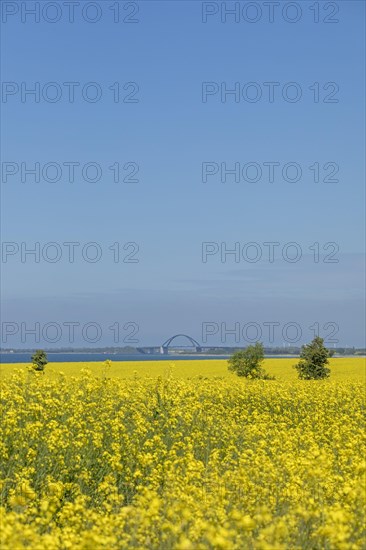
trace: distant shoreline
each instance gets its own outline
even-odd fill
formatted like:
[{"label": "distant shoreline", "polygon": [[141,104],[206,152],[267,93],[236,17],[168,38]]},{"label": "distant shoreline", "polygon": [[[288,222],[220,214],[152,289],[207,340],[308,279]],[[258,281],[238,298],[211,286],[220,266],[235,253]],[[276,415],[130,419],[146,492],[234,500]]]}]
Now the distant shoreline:
[{"label": "distant shoreline", "polygon": [[[227,361],[231,356],[231,354],[221,355],[207,354],[203,355],[199,354],[169,355],[159,354],[120,354],[102,353],[48,352],[49,364],[64,363],[73,363],[77,364],[88,363],[104,363],[107,359],[115,363],[128,363],[169,362],[192,361]],[[4,353],[0,354],[0,365],[11,364],[15,365],[24,364],[31,364],[31,360],[30,353],[17,353]],[[295,360],[299,358],[299,355],[288,354],[278,355],[267,354],[264,358],[268,360],[281,360],[286,359]],[[356,358],[363,359],[366,355],[338,355],[331,359],[352,359]]]}]

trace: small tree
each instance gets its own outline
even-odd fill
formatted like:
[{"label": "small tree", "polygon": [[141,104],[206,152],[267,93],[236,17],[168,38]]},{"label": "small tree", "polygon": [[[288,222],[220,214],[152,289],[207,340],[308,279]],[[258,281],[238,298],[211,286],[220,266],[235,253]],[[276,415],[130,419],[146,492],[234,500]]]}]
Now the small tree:
[{"label": "small tree", "polygon": [[36,350],[36,351],[31,358],[32,360],[33,366],[36,371],[44,371],[45,366],[48,362],[46,353],[42,350]]},{"label": "small tree", "polygon": [[258,342],[254,345],[249,346],[245,349],[234,353],[228,361],[228,369],[240,376],[252,379],[274,379],[269,376],[261,366],[264,359],[264,352],[262,343]]},{"label": "small tree", "polygon": [[328,364],[329,350],[324,345],[324,340],[318,336],[313,339],[313,341],[309,344],[302,346],[300,356],[300,361],[293,367],[298,371],[300,379],[310,380],[311,379],[323,379],[329,377],[330,373],[330,369],[325,366]]}]

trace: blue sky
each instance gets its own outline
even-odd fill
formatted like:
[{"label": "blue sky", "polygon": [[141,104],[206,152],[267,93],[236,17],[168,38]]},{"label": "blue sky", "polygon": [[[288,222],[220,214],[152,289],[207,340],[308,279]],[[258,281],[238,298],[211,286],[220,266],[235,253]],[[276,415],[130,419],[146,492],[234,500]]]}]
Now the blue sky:
[{"label": "blue sky", "polygon": [[[3,321],[16,323],[20,330],[1,344],[5,347],[33,347],[32,335],[21,336],[21,325],[78,322],[81,327],[92,321],[103,330],[97,345],[113,344],[111,324],[138,323],[140,345],[160,344],[174,333],[187,333],[202,342],[202,323],[216,323],[221,330],[207,342],[234,344],[220,327],[258,323],[263,330],[262,340],[269,344],[263,323],[281,323],[274,343],[283,344],[282,327],[292,321],[302,328],[301,344],[313,336],[310,326],[319,322],[321,337],[329,333],[325,323],[337,324],[339,345],[364,346],[364,163],[364,3],[360,1],[335,2],[339,12],[333,16],[326,2],[319,2],[320,23],[314,23],[313,2],[297,2],[302,15],[296,24],[286,21],[282,12],[286,3],[281,1],[273,23],[269,23],[265,3],[257,2],[263,16],[254,24],[228,16],[224,24],[219,11],[202,22],[202,10],[215,9],[222,4],[190,1],[119,3],[123,18],[138,4],[137,23],[114,23],[110,0],[97,3],[102,17],[94,24],[84,20],[77,9],[74,23],[69,23],[65,4],[59,1],[61,20],[50,24],[41,14],[39,24],[29,16],[21,23],[21,2],[8,2],[2,25],[2,77],[6,87],[2,99],[2,215],[3,247],[2,269]],[[255,163],[263,172],[259,181],[220,180],[221,171],[202,182],[202,166],[206,162],[230,168]],[[60,179],[53,183],[41,177],[37,183],[29,173],[21,182],[22,163],[29,167],[38,162],[41,168],[52,162],[63,168]],[[38,83],[47,98],[53,91],[44,84],[55,82],[62,95],[57,103],[13,93],[23,82],[28,89]],[[137,182],[113,182],[111,165],[138,164]],[[118,81],[123,95],[134,88],[122,89],[127,82],[138,83],[137,103],[114,102],[111,86]],[[202,101],[203,82],[215,83],[220,91],[240,86],[240,98],[229,95],[223,103],[218,92]],[[122,260],[132,249],[123,246],[134,241],[139,247],[136,263],[114,262],[112,244],[120,242]],[[219,251],[239,246],[240,256],[214,254],[202,262],[202,243],[217,243]],[[89,162],[99,164],[103,176],[95,183],[83,178],[82,167]],[[87,102],[79,90],[92,81],[103,94],[99,102]],[[281,94],[288,82],[295,82],[303,95],[298,102],[286,101]],[[299,181],[284,181],[281,170],[287,163],[296,163],[302,174]],[[289,242],[296,242],[302,256],[298,262],[284,261],[282,253]],[[80,253],[90,241],[96,243],[102,258],[93,264]],[[62,258],[54,263],[43,259],[44,244],[55,242]],[[243,253],[246,244],[255,242],[263,257],[253,264]],[[263,97],[255,103],[245,100],[245,85],[252,81]],[[40,262],[21,254],[22,245],[31,248],[38,242],[41,250]],[[273,263],[267,260],[265,242],[279,242]],[[65,82],[76,82],[74,103],[69,103]],[[70,263],[65,242],[77,242],[74,262]],[[75,181],[71,183],[65,163],[77,162]],[[267,181],[268,162],[277,163],[274,182]],[[273,103],[268,100],[268,81],[276,83]],[[337,182],[322,181],[338,166]],[[75,345],[85,345],[80,329],[76,330]],[[319,162],[320,182],[314,182],[314,165]],[[65,330],[56,345],[69,345]],[[118,345],[125,345],[127,329],[122,329]],[[319,262],[315,261],[314,243],[320,243]],[[336,249],[336,263],[323,256]],[[319,83],[319,102],[314,101],[315,82]],[[326,18],[339,18],[339,23],[324,23]],[[240,10],[247,9],[248,2],[240,2]],[[339,102],[323,102],[328,96]],[[288,19],[297,15],[290,9]],[[16,6],[19,12],[7,15]]]}]

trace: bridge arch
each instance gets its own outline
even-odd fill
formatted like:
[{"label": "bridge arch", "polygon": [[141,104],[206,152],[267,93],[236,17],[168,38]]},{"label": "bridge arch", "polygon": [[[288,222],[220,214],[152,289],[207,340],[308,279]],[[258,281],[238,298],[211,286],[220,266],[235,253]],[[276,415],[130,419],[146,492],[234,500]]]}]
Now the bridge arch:
[{"label": "bridge arch", "polygon": [[181,337],[185,338],[190,342],[191,346],[195,348],[197,352],[202,350],[201,349],[201,345],[193,338],[188,335],[184,334],[176,334],[164,342],[161,347],[161,353],[168,353],[168,349],[172,342],[177,338]]}]

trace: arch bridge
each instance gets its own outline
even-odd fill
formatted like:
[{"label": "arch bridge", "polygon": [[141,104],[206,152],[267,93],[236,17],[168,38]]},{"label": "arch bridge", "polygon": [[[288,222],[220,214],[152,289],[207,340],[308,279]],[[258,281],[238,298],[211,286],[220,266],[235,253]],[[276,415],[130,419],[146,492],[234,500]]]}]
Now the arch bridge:
[{"label": "arch bridge", "polygon": [[176,334],[167,340],[161,345],[160,349],[160,353],[163,354],[168,354],[168,351],[170,346],[175,339],[178,338],[182,337],[188,340],[190,344],[190,346],[174,346],[175,349],[180,348],[184,349],[187,347],[194,347],[196,352],[201,352],[202,348],[200,344],[193,338],[185,334]]}]

